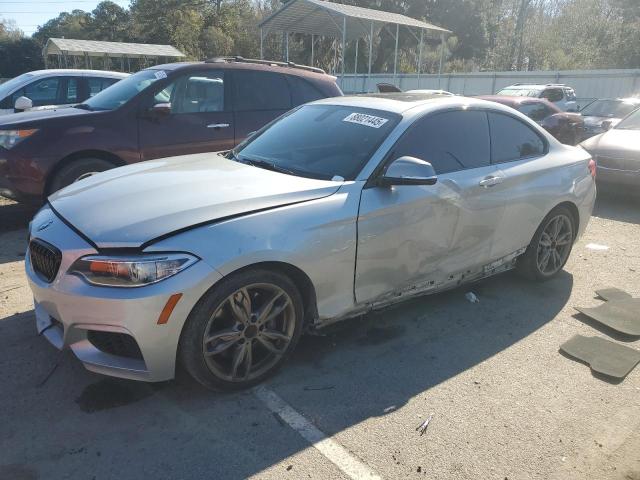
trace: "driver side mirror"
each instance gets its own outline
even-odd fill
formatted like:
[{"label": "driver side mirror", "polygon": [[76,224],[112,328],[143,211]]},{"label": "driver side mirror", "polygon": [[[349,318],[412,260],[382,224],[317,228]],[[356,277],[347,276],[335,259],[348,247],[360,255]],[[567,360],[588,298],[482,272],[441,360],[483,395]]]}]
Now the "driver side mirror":
[{"label": "driver side mirror", "polygon": [[601,123],[601,125],[603,130],[606,131],[610,130],[612,128],[612,124],[611,120],[606,120]]},{"label": "driver side mirror", "polygon": [[167,116],[171,114],[171,105],[170,101],[165,103],[158,103],[152,106],[149,110],[150,114],[155,117],[160,117]]},{"label": "driver side mirror", "polygon": [[398,185],[434,185],[437,181],[437,175],[431,163],[411,156],[403,156],[394,160],[387,168],[384,174],[379,180],[379,185],[387,186]]},{"label": "driver side mirror", "polygon": [[15,111],[20,112],[31,109],[33,107],[33,103],[32,100],[27,97],[23,96],[21,96],[16,99],[14,106]]}]

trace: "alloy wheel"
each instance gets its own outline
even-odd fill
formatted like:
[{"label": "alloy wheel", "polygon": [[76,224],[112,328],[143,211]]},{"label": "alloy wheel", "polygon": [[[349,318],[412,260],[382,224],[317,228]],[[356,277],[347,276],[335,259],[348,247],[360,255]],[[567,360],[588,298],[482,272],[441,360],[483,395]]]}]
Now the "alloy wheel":
[{"label": "alloy wheel", "polygon": [[228,381],[239,382],[249,381],[263,374],[273,367],[285,353],[293,338],[295,329],[295,312],[292,300],[286,292],[278,286],[267,283],[258,283],[245,286],[235,291],[223,301],[209,319],[205,329],[202,344],[202,350],[206,365],[215,376]]},{"label": "alloy wheel", "polygon": [[564,214],[560,214],[551,218],[544,227],[538,243],[536,260],[538,269],[544,276],[551,276],[560,270],[564,265],[570,253],[573,240],[573,225],[571,219]]}]

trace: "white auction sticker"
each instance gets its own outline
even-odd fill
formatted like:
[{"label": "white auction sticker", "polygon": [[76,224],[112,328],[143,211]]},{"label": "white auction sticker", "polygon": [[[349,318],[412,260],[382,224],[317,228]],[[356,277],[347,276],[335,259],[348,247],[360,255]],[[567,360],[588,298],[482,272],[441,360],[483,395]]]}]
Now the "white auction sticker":
[{"label": "white auction sticker", "polygon": [[167,75],[165,71],[163,70],[159,70],[154,73],[154,74],[157,80],[167,78]]},{"label": "white auction sticker", "polygon": [[379,128],[385,124],[389,120],[384,118],[361,113],[354,112],[349,115],[343,119],[343,121],[371,127],[374,128]]}]

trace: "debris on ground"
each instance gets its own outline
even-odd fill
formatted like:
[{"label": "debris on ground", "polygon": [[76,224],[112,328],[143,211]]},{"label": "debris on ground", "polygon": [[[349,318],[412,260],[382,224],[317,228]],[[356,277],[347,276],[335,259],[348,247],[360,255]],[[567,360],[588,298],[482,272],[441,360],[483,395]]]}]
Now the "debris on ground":
[{"label": "debris on ground", "polygon": [[316,386],[318,387],[312,386],[307,386],[303,387],[303,390],[306,391],[318,391],[329,390],[335,388],[335,386],[333,385],[327,385],[325,386]]},{"label": "debris on ground", "polygon": [[420,431],[420,436],[424,435],[427,429],[429,424],[432,419],[434,414],[433,413],[429,415],[429,417],[416,428],[416,431]]},{"label": "debris on ground", "polygon": [[469,302],[474,303],[479,303],[480,301],[478,297],[475,293],[471,292],[467,292],[465,295],[465,297]]},{"label": "debris on ground", "polygon": [[599,251],[604,251],[609,250],[609,246],[594,243],[590,243],[586,245],[586,247],[587,249]]}]

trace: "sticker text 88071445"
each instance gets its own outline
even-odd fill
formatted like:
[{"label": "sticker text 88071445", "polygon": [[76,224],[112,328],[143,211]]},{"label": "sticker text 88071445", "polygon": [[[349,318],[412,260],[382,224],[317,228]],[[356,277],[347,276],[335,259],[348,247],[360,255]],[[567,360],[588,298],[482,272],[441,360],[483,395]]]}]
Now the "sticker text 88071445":
[{"label": "sticker text 88071445", "polygon": [[379,128],[385,124],[389,120],[384,118],[366,114],[353,112],[346,117],[342,121],[353,123],[370,127],[375,128]]}]

